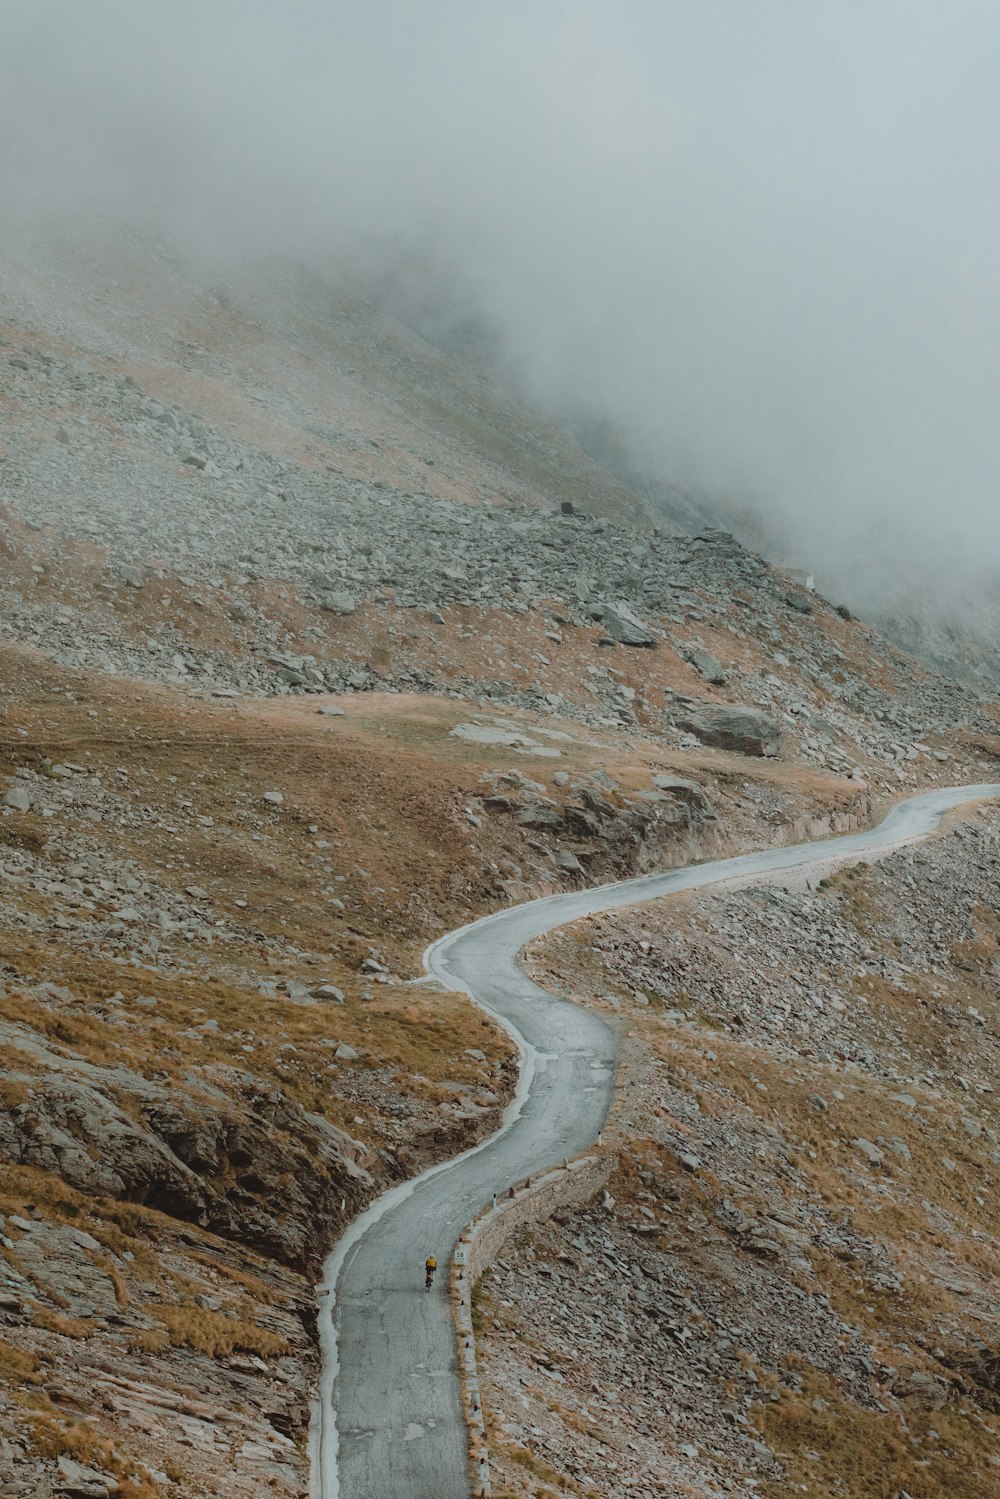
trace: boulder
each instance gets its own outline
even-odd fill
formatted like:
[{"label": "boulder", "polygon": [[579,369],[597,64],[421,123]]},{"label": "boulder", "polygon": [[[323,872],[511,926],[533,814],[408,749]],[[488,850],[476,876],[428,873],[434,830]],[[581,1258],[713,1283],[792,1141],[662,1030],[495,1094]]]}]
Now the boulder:
[{"label": "boulder", "polygon": [[720,661],[712,654],[700,646],[690,647],[686,652],[686,658],[705,680],[713,684],[720,685],[726,681],[726,673]]},{"label": "boulder", "polygon": [[336,615],[345,616],[353,614],[358,609],[358,601],[353,594],[345,590],[336,590],[328,593],[322,598],[321,605],[322,609]]},{"label": "boulder", "polygon": [[784,601],[791,608],[803,614],[812,614],[814,609],[813,602],[807,594],[796,590],[789,590],[783,595]]},{"label": "boulder", "polygon": [[30,810],[31,804],[31,798],[29,792],[22,786],[12,786],[3,797],[3,806],[19,812],[26,812]]},{"label": "boulder", "polygon": [[605,606],[603,610],[603,623],[608,635],[621,644],[639,648],[656,648],[657,642],[655,638],[637,615],[623,601],[615,604]]},{"label": "boulder", "polygon": [[694,734],[698,740],[707,745],[751,756],[773,756],[778,754],[781,742],[781,728],[758,709],[748,707],[706,706],[680,723],[680,727]]},{"label": "boulder", "polygon": [[310,993],[312,998],[339,1003],[345,1003],[345,994],[339,987],[329,983],[324,983],[312,989]]}]

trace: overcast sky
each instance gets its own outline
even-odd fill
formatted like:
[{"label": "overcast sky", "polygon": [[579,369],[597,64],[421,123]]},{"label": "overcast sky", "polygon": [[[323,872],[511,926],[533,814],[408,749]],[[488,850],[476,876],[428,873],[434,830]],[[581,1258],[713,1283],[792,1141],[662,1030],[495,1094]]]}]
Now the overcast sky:
[{"label": "overcast sky", "polygon": [[786,525],[805,561],[870,552],[873,524],[889,552],[999,564],[997,401],[1000,390],[1000,88],[1000,5],[991,0],[270,0],[0,0],[0,230],[30,224],[43,233],[107,206],[151,214],[180,244],[222,263],[250,253],[293,253],[326,269],[357,247],[432,245],[458,269],[500,328],[509,359],[538,398],[604,411],[622,427],[639,459],[670,475],[751,495]]}]

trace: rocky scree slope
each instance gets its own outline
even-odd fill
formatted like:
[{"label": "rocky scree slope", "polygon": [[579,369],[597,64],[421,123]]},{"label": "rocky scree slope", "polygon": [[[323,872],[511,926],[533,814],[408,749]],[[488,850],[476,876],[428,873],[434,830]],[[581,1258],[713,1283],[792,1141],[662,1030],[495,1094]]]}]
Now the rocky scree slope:
[{"label": "rocky scree slope", "polygon": [[[508,495],[462,483],[471,454],[456,447],[452,492],[444,494],[375,478],[375,449],[348,474],[327,461],[347,439],[343,431],[309,444],[301,374],[285,395],[287,421],[247,417],[248,381],[262,372],[235,343],[220,367],[219,327],[194,327],[191,339],[131,373],[128,359],[29,341],[13,324],[5,332],[0,498],[9,516],[4,612],[11,637],[41,648],[60,664],[108,669],[217,692],[292,693],[371,689],[453,691],[499,704],[647,727],[676,745],[705,723],[705,711],[734,700],[765,714],[818,764],[842,771],[895,770],[916,743],[982,711],[975,694],[931,676],[742,549],[727,532],[675,537],[625,526],[566,501],[554,512],[543,488]],[[636,651],[659,646],[657,663],[625,661]],[[775,747],[774,729],[755,735],[759,748]]]}]

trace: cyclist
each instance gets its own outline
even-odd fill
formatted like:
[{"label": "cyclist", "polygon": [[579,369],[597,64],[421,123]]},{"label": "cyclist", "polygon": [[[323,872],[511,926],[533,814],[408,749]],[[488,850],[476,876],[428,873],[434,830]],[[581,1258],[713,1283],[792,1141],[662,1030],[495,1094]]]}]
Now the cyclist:
[{"label": "cyclist", "polygon": [[435,1256],[429,1256],[425,1263],[425,1287],[428,1292],[432,1287],[435,1273],[437,1269],[437,1262]]}]

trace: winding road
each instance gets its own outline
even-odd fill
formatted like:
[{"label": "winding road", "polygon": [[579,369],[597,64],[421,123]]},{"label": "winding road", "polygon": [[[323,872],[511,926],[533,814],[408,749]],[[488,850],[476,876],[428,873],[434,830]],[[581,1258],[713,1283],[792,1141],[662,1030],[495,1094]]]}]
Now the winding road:
[{"label": "winding road", "polygon": [[[439,939],[424,955],[425,969],[449,988],[464,990],[508,1029],[520,1048],[523,1062],[518,1092],[492,1139],[382,1196],[347,1232],[325,1265],[318,1312],[323,1364],[311,1429],[311,1499],[469,1499],[468,1446],[461,1410],[457,1358],[445,1267],[460,1232],[498,1191],[589,1146],[601,1129],[613,1094],[618,1036],[596,1014],[533,985],[517,963],[526,943],[548,931],[591,914],[711,885],[730,885],[879,854],[930,835],[949,811],[967,802],[1000,796],[1000,784],[985,784],[923,793],[895,806],[878,827],[850,835],[689,866],[614,884],[547,897],[491,915]],[[420,1283],[423,1259],[432,1252],[443,1266],[439,1283],[428,1296]]]}]

